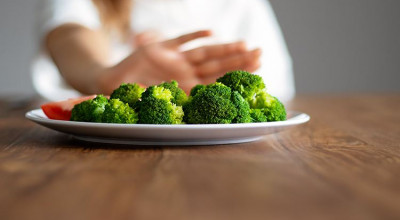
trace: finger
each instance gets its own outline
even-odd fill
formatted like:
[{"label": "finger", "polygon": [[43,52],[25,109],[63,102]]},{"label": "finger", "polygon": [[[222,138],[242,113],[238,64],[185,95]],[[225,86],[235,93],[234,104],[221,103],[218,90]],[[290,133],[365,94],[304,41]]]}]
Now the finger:
[{"label": "finger", "polygon": [[215,83],[217,79],[223,76],[225,74],[223,73],[219,73],[221,74],[209,76],[200,78],[201,84],[207,85],[210,84]]},{"label": "finger", "polygon": [[189,75],[193,75],[194,77],[194,72],[193,68],[180,53],[172,50],[167,50],[163,48],[158,45],[154,45],[147,48],[145,53],[151,64],[164,72],[169,74],[173,77],[185,77]]},{"label": "finger", "polygon": [[247,65],[247,67],[244,67],[243,70],[244,70],[251,73],[256,71],[257,70],[261,67],[261,63],[259,60],[254,63]]},{"label": "finger", "polygon": [[206,37],[210,36],[212,34],[211,31],[207,30],[201,30],[203,31],[199,31],[183,35],[179,37],[169,40],[165,41],[164,44],[167,47],[175,48],[178,47],[183,44],[188,42],[199,38]]},{"label": "finger", "polygon": [[161,37],[161,35],[159,32],[153,31],[147,31],[140,33],[136,35],[135,35],[134,39],[134,43],[137,47],[146,45],[152,43],[156,43],[154,42],[160,41]]},{"label": "finger", "polygon": [[201,47],[190,50],[183,52],[184,55],[189,62],[196,64],[209,60],[218,58],[231,55],[235,53],[242,53],[246,51],[246,46],[244,42],[240,41],[240,42],[231,43],[206,46]]},{"label": "finger", "polygon": [[195,86],[202,83],[201,82],[198,78],[193,78],[193,79],[180,82],[179,85],[180,88],[185,91],[186,94],[190,94],[191,89]]},{"label": "finger", "polygon": [[256,49],[254,50],[240,54],[221,59],[217,59],[205,62],[198,66],[196,66],[196,73],[197,73],[199,77],[204,77],[221,73],[222,72],[228,72],[228,71],[240,69],[247,65],[247,64],[252,63],[260,59],[261,51],[260,49]]},{"label": "finger", "polygon": [[[155,63],[149,60],[143,60],[144,67],[141,71],[142,79],[140,82],[147,86],[157,85],[163,82],[168,82],[172,80],[177,80],[180,84],[179,86],[185,91],[189,91],[194,86],[200,83],[199,79],[192,74],[186,69],[177,68],[173,69],[165,66],[159,66],[159,63]],[[124,81],[128,82],[138,82],[136,77],[130,77],[136,80],[129,79],[129,78]],[[177,66],[182,66],[178,62]]]}]

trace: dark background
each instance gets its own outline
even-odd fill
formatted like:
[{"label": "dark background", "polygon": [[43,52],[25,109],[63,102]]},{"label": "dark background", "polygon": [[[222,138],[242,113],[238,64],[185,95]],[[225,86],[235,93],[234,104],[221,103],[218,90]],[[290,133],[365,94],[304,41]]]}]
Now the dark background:
[{"label": "dark background", "polygon": [[[396,0],[270,0],[280,23],[293,59],[297,91],[299,93],[327,93],[393,91],[400,91],[400,12],[400,1]],[[24,94],[35,94],[30,79],[30,61],[35,49],[35,40],[32,36],[34,31],[34,17],[36,0],[0,0],[0,94],[15,93]]]}]

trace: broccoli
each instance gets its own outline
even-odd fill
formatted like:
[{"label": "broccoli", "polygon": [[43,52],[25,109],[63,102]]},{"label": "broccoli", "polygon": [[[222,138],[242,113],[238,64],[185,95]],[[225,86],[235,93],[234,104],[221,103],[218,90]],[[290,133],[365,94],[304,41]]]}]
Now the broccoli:
[{"label": "broccoli", "polygon": [[264,90],[256,94],[256,95],[249,103],[251,108],[254,109],[259,109],[263,112],[267,119],[267,121],[281,121],[286,120],[286,111],[284,105],[275,97],[269,94]]},{"label": "broccoli", "polygon": [[[221,82],[232,89],[232,91],[236,91],[240,93],[243,97],[249,104],[251,109],[261,109],[259,110],[250,110],[251,117],[253,122],[276,121],[286,120],[286,113],[285,109],[283,105],[277,98],[272,96],[266,92],[265,85],[261,77],[244,71],[233,71],[227,73],[223,76],[218,79],[217,78],[217,82]],[[263,113],[265,117],[261,117],[261,113]]]},{"label": "broccoli", "polygon": [[73,108],[71,119],[73,121],[116,123],[126,123],[130,124],[134,123],[147,124],[181,124],[185,123],[194,124],[216,124],[262,122],[286,120],[286,111],[284,105],[275,97],[267,93],[264,82],[261,77],[245,71],[232,71],[217,79],[217,82],[209,85],[197,85],[193,87],[188,98],[184,91],[178,87],[178,83],[174,80],[150,87],[146,90],[135,83],[131,84],[121,84],[111,95],[110,100],[101,95],[93,99],[80,103]]},{"label": "broccoli", "polygon": [[199,86],[196,91],[189,101],[184,107],[185,113],[185,122],[192,124],[215,124],[238,123],[251,122],[249,111],[249,106],[248,104],[239,93],[232,92],[230,88],[220,83],[216,83],[205,86]]},{"label": "broccoli", "polygon": [[192,97],[196,95],[198,91],[199,91],[205,88],[207,86],[200,84],[197,85],[191,89],[190,93],[190,97],[191,95]]},{"label": "broccoli", "polygon": [[249,73],[249,72],[239,70],[237,71],[232,71],[227,73],[223,76],[217,79],[217,82],[223,83],[225,85],[229,87],[234,91],[235,91],[239,92],[241,96],[242,95],[245,100],[248,100],[252,98],[255,94],[264,89],[265,89],[265,85],[262,78],[260,76]]},{"label": "broccoli", "polygon": [[74,106],[71,113],[71,117],[70,120],[72,121],[93,122],[102,122],[102,115],[105,109],[105,107],[108,102],[107,98],[102,95],[99,95],[93,99],[82,102]]},{"label": "broccoli", "polygon": [[137,123],[138,119],[138,115],[133,108],[130,107],[129,104],[125,103],[118,99],[110,99],[108,103],[106,104],[105,109],[102,116],[102,122],[107,123],[116,123],[129,124],[133,124]]},{"label": "broccoli", "polygon": [[110,99],[118,99],[123,102],[129,104],[129,106],[135,109],[136,109],[137,105],[138,102],[141,97],[142,93],[146,90],[143,88],[134,82],[134,84],[128,83],[122,83],[119,88],[115,89],[112,93],[110,97]]},{"label": "broccoli", "polygon": [[178,85],[177,81],[173,80],[170,82],[165,82],[159,85],[161,87],[166,88],[164,89],[169,89],[172,95],[172,97],[171,102],[172,102],[177,105],[180,106],[184,105],[187,102],[188,98],[186,94],[182,89],[178,87]]},{"label": "broccoli", "polygon": [[252,122],[252,119],[250,115],[250,108],[248,103],[244,99],[237,91],[233,91],[231,98],[231,100],[235,106],[237,110],[237,114],[236,118],[231,122],[235,123],[247,123]]},{"label": "broccoli", "polygon": [[250,114],[252,121],[253,122],[255,123],[260,122],[267,122],[267,117],[265,116],[263,111],[261,110],[263,109],[250,109]]},{"label": "broccoli", "polygon": [[168,89],[161,86],[150,86],[142,95],[142,99],[140,103],[139,110],[139,123],[144,124],[181,124],[183,117],[184,113],[181,106],[177,106],[176,104],[172,102],[173,98],[172,92]]}]

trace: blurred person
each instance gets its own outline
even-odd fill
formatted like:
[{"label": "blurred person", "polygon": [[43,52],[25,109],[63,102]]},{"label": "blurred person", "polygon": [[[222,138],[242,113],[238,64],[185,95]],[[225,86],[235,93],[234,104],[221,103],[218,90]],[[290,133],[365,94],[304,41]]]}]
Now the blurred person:
[{"label": "blurred person", "polygon": [[240,69],[255,73],[263,77],[269,92],[284,101],[294,96],[294,85],[291,61],[276,19],[269,3],[263,0],[55,0],[41,0],[39,10],[38,39],[41,45],[40,51],[33,64],[33,83],[39,94],[50,100],[58,100],[75,97],[84,94],[109,94],[123,82],[135,82],[147,86],[158,84],[164,81],[176,80],[187,93],[195,84],[210,84],[227,71]]}]

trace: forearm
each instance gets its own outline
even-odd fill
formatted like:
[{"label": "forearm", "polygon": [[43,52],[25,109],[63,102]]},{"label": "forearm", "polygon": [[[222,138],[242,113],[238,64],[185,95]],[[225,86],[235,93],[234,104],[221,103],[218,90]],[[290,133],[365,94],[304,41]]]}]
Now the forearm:
[{"label": "forearm", "polygon": [[49,33],[46,39],[46,46],[49,53],[65,80],[73,87],[80,92],[85,94],[102,93],[99,83],[100,76],[107,70],[109,58],[109,48],[106,38],[100,33],[78,25],[72,24],[66,24],[55,29]]},{"label": "forearm", "polygon": [[77,25],[71,26],[63,26],[50,33],[47,39],[47,48],[66,81],[76,89],[83,93],[109,94],[123,82],[138,83],[148,86],[157,84],[174,79],[180,82],[182,88],[189,92],[191,88],[197,84],[210,82],[199,78],[215,80],[223,72],[233,69],[246,69],[257,64],[259,57],[259,51],[247,51],[240,42],[236,43],[207,46],[196,48],[186,52],[180,52],[179,47],[185,43],[203,37],[210,36],[210,31],[200,31],[191,33],[172,39],[141,46],[119,63],[115,65],[109,65],[107,42],[101,34]]}]

